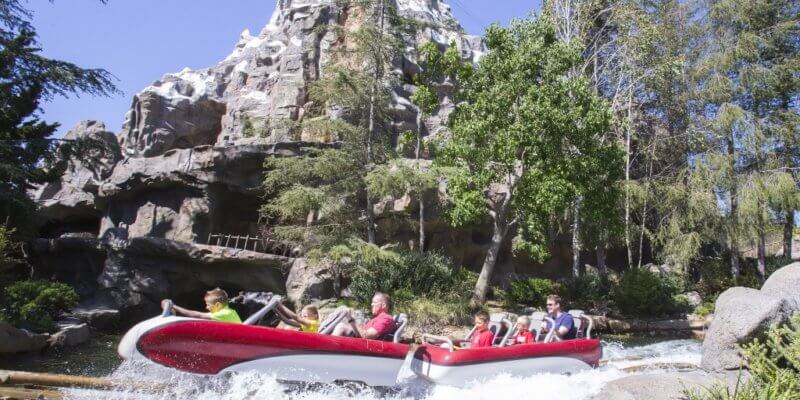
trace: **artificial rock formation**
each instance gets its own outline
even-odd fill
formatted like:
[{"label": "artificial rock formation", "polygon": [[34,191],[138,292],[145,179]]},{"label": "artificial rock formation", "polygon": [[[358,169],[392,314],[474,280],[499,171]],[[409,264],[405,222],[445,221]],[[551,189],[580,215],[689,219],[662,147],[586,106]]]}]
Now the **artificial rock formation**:
[{"label": "artificial rock formation", "polygon": [[800,281],[800,263],[793,263],[778,270],[767,280],[760,290],[740,287],[733,287],[722,293],[717,300],[715,306],[714,318],[703,342],[702,361],[701,366],[709,371],[732,370],[739,369],[743,362],[738,347],[748,343],[768,330],[771,325],[786,323],[793,314],[800,311],[800,302],[798,302],[798,292]]},{"label": "artificial rock formation", "polygon": [[67,168],[62,178],[58,181],[42,185],[32,193],[32,197],[39,207],[39,216],[45,224],[45,231],[54,230],[46,233],[51,235],[93,225],[101,213],[97,203],[99,186],[110,176],[115,165],[122,158],[119,145],[114,134],[106,129],[103,123],[96,121],[82,121],[66,133],[63,139],[70,141],[80,141],[89,147],[80,158],[67,159]]},{"label": "artificial rock formation", "polygon": [[[326,272],[312,273],[286,254],[272,255],[264,245],[259,253],[208,246],[213,235],[259,236],[258,210],[262,202],[263,163],[267,156],[297,156],[305,146],[335,146],[336,132],[312,132],[295,129],[303,120],[321,112],[337,118],[343,112],[310,103],[309,86],[327,72],[338,40],[336,30],[322,27],[338,25],[353,31],[364,21],[364,14],[333,0],[278,0],[269,24],[256,36],[244,31],[230,54],[213,67],[167,74],[135,95],[121,131],[115,137],[101,122],[80,122],[65,139],[91,138],[105,143],[113,151],[92,157],[69,161],[68,171],[60,181],[43,186],[31,194],[40,206],[43,238],[32,243],[32,256],[39,275],[64,280],[78,287],[85,316],[108,315],[125,320],[155,312],[161,297],[188,299],[217,284],[232,290],[261,290],[285,293],[287,276],[293,293],[305,298],[331,295]],[[463,33],[445,4],[438,0],[396,0],[398,12],[425,22],[426,27],[407,39],[408,54],[395,61],[392,71],[398,78],[420,71],[413,49],[427,41],[437,41],[443,48],[455,42],[466,62],[476,62],[484,49],[480,39]],[[400,84],[393,92],[391,135],[416,127],[416,110],[408,99],[415,87]],[[427,122],[425,133],[437,135],[453,105],[444,95],[440,110]],[[322,282],[300,282],[315,276]]]},{"label": "artificial rock formation", "polygon": [[[85,319],[91,323],[91,316],[110,316],[108,324],[133,320],[156,313],[162,296],[198,303],[203,291],[219,285],[231,291],[259,290],[293,294],[294,299],[328,297],[332,291],[331,271],[313,271],[287,254],[263,244],[258,252],[219,250],[213,235],[260,236],[259,209],[262,203],[263,161],[268,157],[298,156],[306,147],[336,146],[336,132],[319,132],[298,128],[304,120],[324,115],[339,119],[346,111],[312,103],[308,88],[329,71],[336,46],[342,45],[333,26],[354,31],[364,20],[364,14],[335,0],[278,0],[269,24],[257,35],[244,31],[230,54],[212,67],[167,74],[135,95],[121,131],[115,137],[99,122],[83,122],[73,129],[69,137],[92,137],[103,141],[115,150],[93,163],[70,159],[70,169],[60,182],[46,185],[33,193],[43,215],[42,239],[34,242],[32,256],[39,276],[59,278],[79,287]],[[394,0],[399,14],[422,21],[421,30],[405,39],[406,54],[393,61],[390,71],[401,82],[420,70],[414,49],[430,40],[444,48],[455,43],[465,62],[477,62],[485,49],[481,39],[464,33],[442,0]],[[445,249],[458,264],[475,269],[479,268],[491,235],[485,226],[458,230],[448,227],[433,206],[428,207],[428,248]],[[392,214],[414,212],[417,200],[403,197],[379,213],[379,238],[384,242],[413,243],[416,233],[413,225],[396,225]],[[416,87],[407,83],[393,88],[388,136],[394,137],[404,131],[416,129],[417,114],[409,99]],[[441,99],[440,108],[424,121],[423,133],[428,139],[446,133],[445,122],[453,106],[446,83],[438,86]],[[534,271],[533,262],[512,255],[508,245],[498,261],[498,277]],[[548,274],[570,257],[568,246],[553,249],[553,260],[534,270]]]}]

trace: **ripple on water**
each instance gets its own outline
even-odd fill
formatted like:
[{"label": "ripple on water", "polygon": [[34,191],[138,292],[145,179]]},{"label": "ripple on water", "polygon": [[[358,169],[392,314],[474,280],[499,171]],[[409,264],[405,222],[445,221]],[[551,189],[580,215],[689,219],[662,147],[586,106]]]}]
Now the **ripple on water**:
[{"label": "ripple on water", "polygon": [[139,382],[160,382],[169,388],[158,393],[145,393],[133,390],[110,393],[71,390],[66,392],[68,398],[81,399],[129,399],[133,400],[156,399],[197,398],[232,399],[321,400],[353,399],[358,400],[447,400],[486,399],[530,397],[555,398],[570,400],[588,400],[610,381],[633,374],[624,372],[622,368],[633,365],[661,363],[699,363],[700,353],[700,343],[692,340],[671,340],[646,345],[625,347],[621,342],[604,342],[604,357],[609,362],[599,369],[586,371],[568,376],[564,375],[543,374],[526,377],[515,377],[501,374],[482,381],[470,383],[462,388],[432,385],[416,377],[406,368],[401,374],[401,384],[398,390],[385,391],[359,387],[317,384],[313,385],[282,384],[273,375],[256,373],[240,373],[228,376],[204,377],[182,373],[150,363],[126,361],[110,376],[120,379],[128,379]]}]

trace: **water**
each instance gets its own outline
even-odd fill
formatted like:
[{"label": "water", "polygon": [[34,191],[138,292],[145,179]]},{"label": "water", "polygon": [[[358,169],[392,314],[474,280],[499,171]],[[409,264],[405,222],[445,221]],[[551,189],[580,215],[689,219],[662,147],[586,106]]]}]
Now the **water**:
[{"label": "water", "polygon": [[217,377],[203,377],[186,374],[148,363],[124,361],[110,376],[114,378],[139,382],[155,382],[165,385],[162,389],[149,393],[139,390],[124,390],[111,393],[81,390],[69,390],[65,392],[66,398],[83,399],[129,399],[133,400],[191,398],[240,399],[331,400],[345,399],[366,400],[446,400],[514,398],[528,398],[532,396],[539,398],[557,398],[567,400],[587,400],[599,392],[606,383],[632,374],[657,373],[652,371],[638,372],[624,372],[623,368],[640,365],[663,363],[679,363],[698,364],[700,360],[700,343],[692,340],[668,340],[640,345],[628,345],[620,341],[608,341],[603,343],[605,364],[601,368],[567,376],[563,375],[541,374],[522,378],[503,375],[493,376],[483,381],[471,383],[462,388],[432,385],[418,378],[406,367],[401,373],[401,383],[396,390],[378,390],[356,386],[326,385],[322,384],[304,385],[281,383],[269,374],[246,373]]},{"label": "water", "polygon": [[95,376],[105,376],[111,374],[120,366],[121,362],[116,350],[121,336],[117,335],[110,335],[100,334],[95,336],[89,342],[79,346],[60,349],[53,349],[40,353],[25,354],[9,356],[0,356],[0,369],[4,369],[76,375]]}]

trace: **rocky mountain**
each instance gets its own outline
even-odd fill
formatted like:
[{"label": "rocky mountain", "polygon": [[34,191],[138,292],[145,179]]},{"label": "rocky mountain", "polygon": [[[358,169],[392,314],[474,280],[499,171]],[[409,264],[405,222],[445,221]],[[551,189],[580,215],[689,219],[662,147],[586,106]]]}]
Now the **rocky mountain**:
[{"label": "rocky mountain", "polygon": [[[87,306],[100,304],[133,319],[154,311],[160,299],[167,296],[197,302],[199,292],[214,284],[233,289],[285,292],[289,285],[298,296],[322,296],[326,293],[305,293],[302,287],[326,288],[285,279],[313,280],[311,276],[325,276],[323,272],[289,270],[307,267],[305,262],[295,262],[293,250],[255,239],[259,235],[258,212],[261,202],[262,167],[265,157],[297,155],[304,146],[327,146],[336,141],[335,134],[300,131],[286,127],[303,120],[311,106],[308,85],[326,74],[337,37],[333,30],[319,28],[336,25],[351,30],[363,23],[364,16],[334,0],[278,0],[269,24],[256,36],[245,30],[229,55],[212,67],[167,74],[134,96],[122,129],[115,137],[101,122],[90,121],[79,124],[68,134],[73,138],[91,138],[108,144],[110,151],[91,160],[72,160],[63,180],[40,188],[33,195],[42,212],[41,238],[32,244],[37,273],[69,281],[78,286]],[[465,34],[442,0],[393,0],[400,14],[425,22],[424,28],[406,42],[406,55],[394,62],[393,73],[400,77],[419,71],[414,49],[425,41],[435,41],[444,48],[454,42],[465,61],[476,62],[484,50],[481,38]],[[430,246],[447,249],[466,265],[479,266],[489,235],[483,228],[455,231],[442,224],[431,223]],[[394,88],[392,134],[415,128],[416,114],[408,98],[416,88],[406,84]],[[426,121],[425,134],[438,135],[453,103],[444,95],[439,111]],[[414,231],[386,224],[385,239],[401,242]],[[407,210],[416,203],[407,198],[379,205],[385,212]],[[504,271],[515,272],[510,254]]]}]

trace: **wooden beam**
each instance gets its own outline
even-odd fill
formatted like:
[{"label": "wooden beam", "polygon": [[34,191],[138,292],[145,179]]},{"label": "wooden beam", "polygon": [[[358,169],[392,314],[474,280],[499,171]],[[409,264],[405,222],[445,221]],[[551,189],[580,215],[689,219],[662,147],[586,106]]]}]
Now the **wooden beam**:
[{"label": "wooden beam", "polygon": [[60,387],[70,387],[96,389],[130,388],[157,391],[163,391],[169,387],[163,384],[135,382],[83,376],[54,374],[7,370],[0,370],[0,384],[5,385],[30,385]]},{"label": "wooden beam", "polygon": [[56,390],[38,389],[31,389],[20,387],[0,386],[0,398],[11,400],[60,400],[64,398],[62,394]]}]

